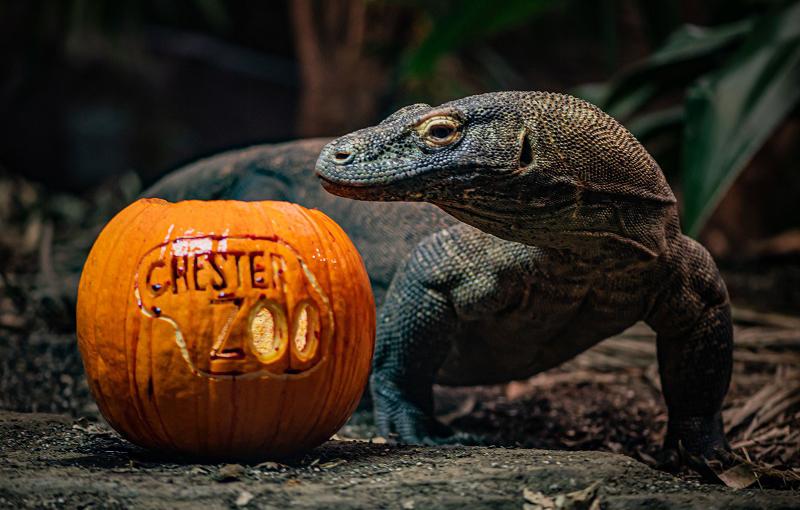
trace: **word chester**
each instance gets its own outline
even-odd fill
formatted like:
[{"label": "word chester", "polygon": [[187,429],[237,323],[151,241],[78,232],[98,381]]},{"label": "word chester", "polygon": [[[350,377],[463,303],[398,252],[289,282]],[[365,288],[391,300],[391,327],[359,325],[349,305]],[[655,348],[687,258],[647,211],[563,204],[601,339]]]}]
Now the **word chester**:
[{"label": "word chester", "polygon": [[[281,239],[271,237],[206,235],[181,237],[167,241],[149,250],[139,262],[134,291],[143,316],[160,324],[154,330],[174,335],[177,352],[196,374],[212,378],[277,376],[282,377],[300,376],[324,361],[333,326],[332,311],[316,277],[293,248]],[[195,338],[186,338],[181,331],[185,324]]]}]

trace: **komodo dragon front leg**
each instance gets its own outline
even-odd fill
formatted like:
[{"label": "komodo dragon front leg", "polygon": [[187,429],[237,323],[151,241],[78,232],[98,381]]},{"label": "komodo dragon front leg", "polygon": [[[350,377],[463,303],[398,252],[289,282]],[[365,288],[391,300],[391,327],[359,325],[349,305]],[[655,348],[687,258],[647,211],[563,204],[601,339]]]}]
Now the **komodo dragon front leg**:
[{"label": "komodo dragon front leg", "polygon": [[669,412],[667,436],[664,443],[667,467],[675,467],[681,447],[692,453],[709,459],[716,458],[727,460],[725,453],[729,448],[725,438],[720,410],[729,385],[732,367],[733,336],[730,305],[726,288],[708,252],[699,244],[683,236],[677,242],[681,256],[672,263],[673,269],[665,284],[647,321],[657,333],[657,353],[663,393]]},{"label": "komodo dragon front leg", "polygon": [[444,361],[452,343],[458,320],[451,298],[449,277],[454,275],[432,275],[425,271],[426,259],[430,259],[433,252],[422,245],[397,274],[387,293],[387,298],[378,315],[377,339],[370,382],[375,408],[375,416],[378,433],[385,437],[398,437],[401,441],[416,444],[431,444],[445,439],[453,434],[435,420],[432,389],[438,370]]},{"label": "komodo dragon front leg", "polygon": [[[495,338],[484,338],[472,328],[487,318],[503,320],[503,314],[517,307],[524,301],[530,280],[535,274],[539,250],[521,244],[504,241],[463,224],[454,226],[423,239],[398,271],[387,293],[385,303],[379,311],[376,346],[371,381],[377,426],[380,434],[416,444],[468,443],[481,442],[481,438],[452,431],[434,419],[432,387],[434,382],[465,383],[480,383],[495,370],[490,353],[482,352]],[[483,359],[484,366],[465,367],[472,361],[464,354]],[[507,371],[500,367],[501,374],[494,376],[501,381],[507,380]],[[449,374],[440,373],[449,357]],[[507,335],[502,328],[493,332],[496,337]],[[519,350],[523,353],[526,339],[521,337]]]}]

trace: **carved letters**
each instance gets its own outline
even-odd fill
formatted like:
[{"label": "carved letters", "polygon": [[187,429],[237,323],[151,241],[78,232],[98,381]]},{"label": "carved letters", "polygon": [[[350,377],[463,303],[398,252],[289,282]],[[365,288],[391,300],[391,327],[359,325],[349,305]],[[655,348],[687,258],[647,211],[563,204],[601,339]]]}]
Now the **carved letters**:
[{"label": "carved letters", "polygon": [[332,313],[327,299],[310,269],[291,246],[276,238],[245,236],[209,236],[179,237],[158,245],[147,252],[140,262],[134,289],[141,312],[150,320],[163,320],[174,326],[176,346],[194,373],[208,377],[296,376],[314,368],[326,358],[326,340],[333,333]]}]

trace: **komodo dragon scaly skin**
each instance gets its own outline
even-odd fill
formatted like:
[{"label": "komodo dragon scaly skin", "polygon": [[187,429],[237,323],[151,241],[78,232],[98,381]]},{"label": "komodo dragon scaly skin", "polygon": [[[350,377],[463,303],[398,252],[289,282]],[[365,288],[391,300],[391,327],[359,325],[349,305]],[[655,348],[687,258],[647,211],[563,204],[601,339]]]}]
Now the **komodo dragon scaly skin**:
[{"label": "komodo dragon scaly skin", "polygon": [[595,106],[567,95],[535,92],[499,92],[469,97],[434,107],[422,104],[405,107],[378,124],[334,140],[322,150],[316,169],[325,189],[343,197],[373,201],[427,201],[463,222],[424,237],[394,277],[379,314],[377,345],[371,380],[379,431],[412,443],[446,442],[451,432],[433,419],[432,383],[463,385],[503,382],[526,377],[555,366],[643,319],[657,332],[657,352],[663,392],[669,413],[665,450],[674,453],[681,445],[690,453],[708,458],[723,456],[727,448],[719,412],[730,381],[732,358],[732,328],[727,290],[710,255],[701,245],[681,234],[675,199],[657,163],[627,130]]}]

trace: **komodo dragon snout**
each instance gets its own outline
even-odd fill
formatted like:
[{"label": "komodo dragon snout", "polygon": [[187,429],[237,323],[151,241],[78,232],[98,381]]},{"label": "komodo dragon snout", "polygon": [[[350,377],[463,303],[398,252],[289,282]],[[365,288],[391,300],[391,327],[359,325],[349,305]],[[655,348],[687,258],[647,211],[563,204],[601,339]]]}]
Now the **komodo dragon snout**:
[{"label": "komodo dragon snout", "polygon": [[338,195],[361,200],[376,200],[429,201],[438,205],[479,201],[483,188],[490,187],[494,198],[500,188],[513,189],[516,175],[531,165],[533,157],[525,125],[518,109],[496,102],[486,101],[482,104],[471,102],[455,101],[437,107],[421,104],[411,105],[396,112],[376,126],[357,131],[332,141],[322,151],[317,164],[317,173],[326,189]]}]

